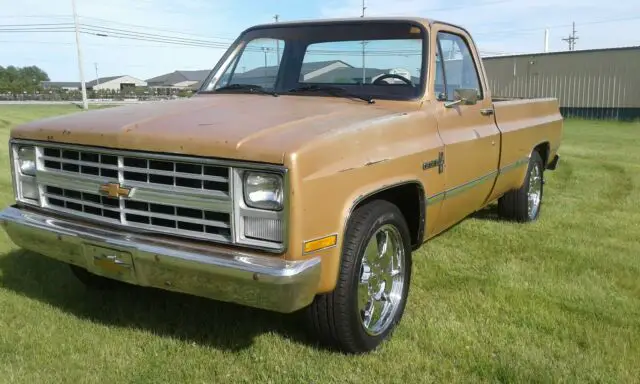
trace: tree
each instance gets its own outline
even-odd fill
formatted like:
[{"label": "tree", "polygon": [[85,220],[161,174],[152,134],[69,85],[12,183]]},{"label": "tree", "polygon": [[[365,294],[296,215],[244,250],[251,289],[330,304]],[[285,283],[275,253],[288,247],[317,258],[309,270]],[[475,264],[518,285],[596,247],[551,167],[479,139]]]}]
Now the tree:
[{"label": "tree", "polygon": [[50,80],[48,74],[43,70],[36,66],[29,66],[20,68],[13,66],[4,67],[0,66],[0,93],[11,93],[16,94],[25,92],[30,93],[41,90],[41,82]]}]

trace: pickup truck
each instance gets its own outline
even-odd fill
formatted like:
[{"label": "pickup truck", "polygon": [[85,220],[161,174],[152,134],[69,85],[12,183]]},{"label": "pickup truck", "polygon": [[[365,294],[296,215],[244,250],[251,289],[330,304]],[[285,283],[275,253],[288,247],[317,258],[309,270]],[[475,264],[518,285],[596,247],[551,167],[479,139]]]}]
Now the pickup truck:
[{"label": "pickup truck", "polygon": [[274,23],[247,28],[225,52],[194,96],[187,99],[101,109],[27,123],[11,131],[10,144],[16,203],[0,213],[3,227],[16,245],[68,264],[75,275],[89,287],[106,288],[122,282],[184,293],[284,313],[300,313],[318,341],[345,353],[364,353],[375,349],[391,335],[405,312],[412,275],[412,251],[475,212],[497,202],[497,213],[506,220],[531,223],[540,216],[545,172],[556,168],[563,124],[556,99],[515,100],[492,99],[482,62],[471,35],[461,27],[424,18],[393,18],[363,18]]}]

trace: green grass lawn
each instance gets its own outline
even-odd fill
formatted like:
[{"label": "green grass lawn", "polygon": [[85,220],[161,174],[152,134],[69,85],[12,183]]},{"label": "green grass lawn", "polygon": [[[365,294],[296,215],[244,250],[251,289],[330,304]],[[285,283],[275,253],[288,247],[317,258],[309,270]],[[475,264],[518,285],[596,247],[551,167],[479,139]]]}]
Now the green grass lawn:
[{"label": "green grass lawn", "polygon": [[[63,264],[17,249],[2,231],[0,239],[0,382],[45,383],[178,382],[182,383],[255,382],[265,383],[382,382],[601,382],[640,383],[640,124],[581,121],[567,121],[559,170],[548,173],[540,222],[528,226],[491,220],[491,212],[478,214],[433,240],[414,254],[414,272],[407,311],[392,340],[374,353],[364,356],[345,356],[314,347],[305,336],[300,317],[283,315],[171,293],[134,287],[120,291],[105,293],[87,291]],[[6,143],[9,130],[14,124],[47,116],[79,111],[75,106],[0,107],[0,142]],[[0,201],[3,207],[13,202],[5,145],[0,147]]]}]

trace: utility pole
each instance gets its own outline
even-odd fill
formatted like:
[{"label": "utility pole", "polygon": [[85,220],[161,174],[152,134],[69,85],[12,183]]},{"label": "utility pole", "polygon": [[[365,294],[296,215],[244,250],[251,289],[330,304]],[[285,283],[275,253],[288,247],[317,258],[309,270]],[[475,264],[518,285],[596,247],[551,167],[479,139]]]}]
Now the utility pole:
[{"label": "utility pole", "polygon": [[264,47],[262,47],[262,50],[264,54],[264,72],[265,72],[264,76],[267,77],[268,73],[267,75],[267,53],[269,49],[270,48]]},{"label": "utility pole", "polygon": [[576,36],[577,33],[575,25],[575,22],[573,22],[573,26],[572,33],[569,37],[562,39],[564,41],[568,43],[570,52],[575,50],[575,43],[580,38]]},{"label": "utility pole", "polygon": [[[275,64],[279,65],[280,61],[280,53],[279,44],[279,40],[276,40],[276,43],[277,63]],[[274,17],[273,17],[276,23],[279,21],[279,15],[275,13]]]},{"label": "utility pole", "polygon": [[[365,45],[368,43],[363,40],[362,43],[362,83],[364,86],[366,79],[365,58]],[[365,0],[362,0],[362,9],[361,18],[365,18],[365,11],[366,9]]]},{"label": "utility pole", "polygon": [[99,85],[98,67],[98,66],[97,62],[94,62],[96,77],[96,85]]},{"label": "utility pole", "polygon": [[78,18],[76,8],[76,4],[75,0],[71,0],[72,4],[73,18],[74,18],[75,34],[77,50],[78,61],[79,73],[81,84],[82,95],[83,103],[83,109],[88,109],[88,103],[87,99],[86,86],[84,77],[82,53],[81,51],[79,29]]}]

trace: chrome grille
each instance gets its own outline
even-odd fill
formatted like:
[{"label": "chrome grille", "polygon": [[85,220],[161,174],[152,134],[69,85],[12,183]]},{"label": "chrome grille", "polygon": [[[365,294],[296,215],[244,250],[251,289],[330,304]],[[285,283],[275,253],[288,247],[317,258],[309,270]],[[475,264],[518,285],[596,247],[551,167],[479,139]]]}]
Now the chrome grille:
[{"label": "chrome grille", "polygon": [[[232,227],[232,200],[230,196],[230,167],[202,162],[195,159],[186,159],[160,155],[52,145],[41,145],[36,147],[37,161],[37,180],[40,190],[42,206],[53,210],[86,218],[139,229],[222,242],[231,242],[233,238]],[[100,187],[108,183],[116,183],[130,190],[128,197],[110,197],[100,193]]]},{"label": "chrome grille", "polygon": [[[118,173],[122,170],[122,181],[127,182],[147,183],[151,185],[174,186],[202,190],[208,190],[229,192],[229,168],[185,162],[170,161],[159,159],[148,159],[143,157],[125,156],[118,156],[94,152],[45,147],[42,158],[45,169],[118,179]],[[118,165],[121,159],[122,166]]]}]

